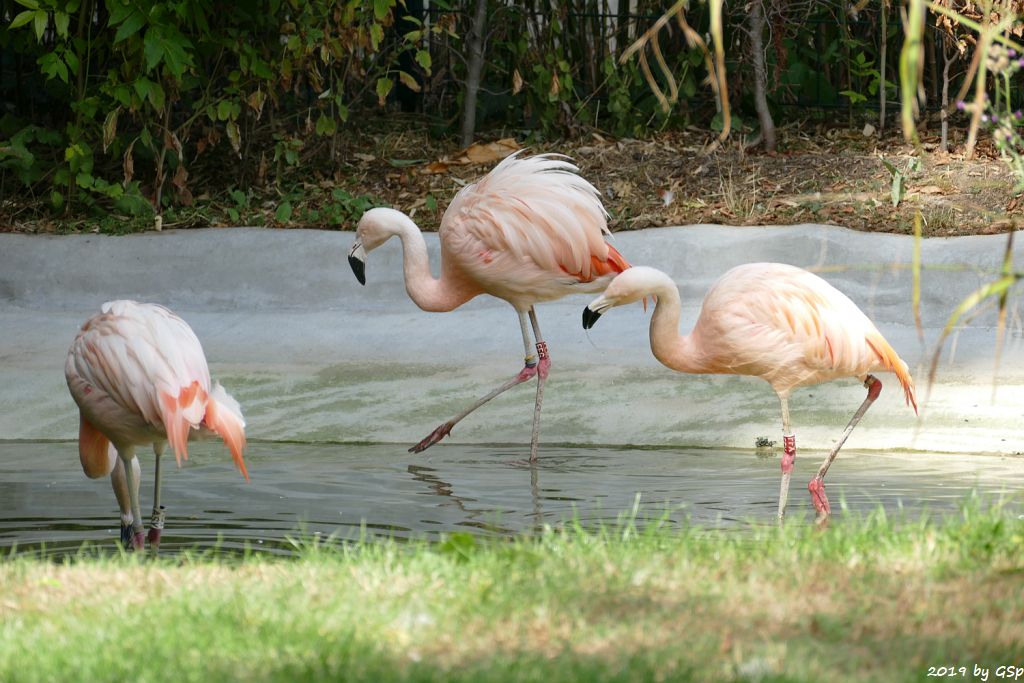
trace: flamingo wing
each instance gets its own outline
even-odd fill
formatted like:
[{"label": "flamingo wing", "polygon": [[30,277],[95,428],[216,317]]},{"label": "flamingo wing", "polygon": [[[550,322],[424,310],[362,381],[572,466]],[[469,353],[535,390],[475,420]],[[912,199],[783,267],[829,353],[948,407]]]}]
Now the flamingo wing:
[{"label": "flamingo wing", "polygon": [[577,173],[578,168],[558,155],[540,155],[524,158],[513,155],[506,158],[479,182],[465,187],[455,197],[442,218],[440,233],[448,252],[479,281],[495,280],[504,282],[531,277],[561,278],[570,283],[589,283],[602,276],[620,272],[630,265],[603,237],[608,233],[607,214],[594,187]]},{"label": "flamingo wing", "polygon": [[709,314],[706,322],[703,310],[699,324],[703,339],[720,339],[724,364],[733,363],[734,371],[765,377],[778,390],[815,383],[842,376],[861,376],[875,369],[886,369],[895,373],[904,389],[908,402],[916,406],[912,381],[906,366],[870,320],[847,296],[813,273],[786,264],[749,264],[729,270],[711,289],[703,306]]},{"label": "flamingo wing", "polygon": [[[101,313],[86,322],[70,349],[66,367],[68,381],[77,402],[91,416],[96,428],[103,429],[103,404],[129,415],[136,416],[155,431],[165,433],[178,459],[187,456],[187,441],[189,430],[198,427],[203,419],[210,390],[209,372],[201,345],[189,326],[180,318],[162,306],[125,301],[114,301],[103,305]],[[116,431],[117,425],[110,425],[111,430]],[[94,409],[87,411],[83,403]]]}]

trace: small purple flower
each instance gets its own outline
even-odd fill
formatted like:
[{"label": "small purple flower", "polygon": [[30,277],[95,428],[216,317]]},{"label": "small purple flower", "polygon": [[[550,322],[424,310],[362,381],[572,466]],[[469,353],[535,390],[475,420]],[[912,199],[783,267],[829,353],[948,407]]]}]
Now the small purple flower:
[{"label": "small purple flower", "polygon": [[1016,110],[1013,115],[1017,120],[1021,120],[1024,116],[1024,112],[1020,110]]},{"label": "small purple flower", "polygon": [[956,108],[960,111],[964,111],[966,106],[964,101],[959,99],[956,103]]},{"label": "small purple flower", "polygon": [[994,113],[992,114],[991,115],[990,120],[994,123],[998,121],[998,115]]},{"label": "small purple flower", "polygon": [[1022,58],[1018,59],[1017,64],[1020,67],[1024,67],[1024,57],[1020,57]]},{"label": "small purple flower", "polygon": [[1008,56],[1012,58],[1017,56],[1017,53],[1015,49],[1011,48],[1009,48],[1007,52]]}]

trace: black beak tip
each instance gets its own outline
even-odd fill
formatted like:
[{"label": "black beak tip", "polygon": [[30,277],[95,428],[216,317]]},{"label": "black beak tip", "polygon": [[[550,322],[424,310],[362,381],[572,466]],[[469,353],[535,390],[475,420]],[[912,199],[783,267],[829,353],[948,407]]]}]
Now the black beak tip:
[{"label": "black beak tip", "polygon": [[584,329],[591,329],[600,317],[602,313],[594,311],[588,307],[585,307],[582,315],[582,322]]},{"label": "black beak tip", "polygon": [[348,260],[351,268],[356,278],[361,285],[365,285],[365,263],[354,255],[349,255]]}]

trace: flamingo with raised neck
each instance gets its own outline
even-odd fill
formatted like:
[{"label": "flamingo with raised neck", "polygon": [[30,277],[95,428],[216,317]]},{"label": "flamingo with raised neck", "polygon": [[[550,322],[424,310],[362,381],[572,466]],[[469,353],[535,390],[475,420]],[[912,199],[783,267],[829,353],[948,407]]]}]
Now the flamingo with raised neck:
[{"label": "flamingo with raised neck", "polygon": [[[419,453],[444,438],[460,420],[499,394],[536,376],[538,380],[529,458],[536,461],[544,384],[552,364],[533,308],[537,303],[558,299],[569,294],[601,292],[612,278],[630,265],[607,241],[607,214],[594,187],[577,173],[578,169],[563,156],[543,154],[525,158],[515,154],[506,158],[482,179],[461,189],[445,211],[438,230],[441,248],[440,278],[433,278],[429,267],[427,248],[420,229],[407,215],[390,208],[375,208],[363,214],[348,260],[360,284],[365,284],[365,264],[368,253],[396,235],[403,245],[406,293],[422,310],[435,312],[452,310],[484,292],[512,304],[519,318],[525,357],[522,371],[437,428],[409,450]],[[530,326],[536,343],[531,344]]]}]

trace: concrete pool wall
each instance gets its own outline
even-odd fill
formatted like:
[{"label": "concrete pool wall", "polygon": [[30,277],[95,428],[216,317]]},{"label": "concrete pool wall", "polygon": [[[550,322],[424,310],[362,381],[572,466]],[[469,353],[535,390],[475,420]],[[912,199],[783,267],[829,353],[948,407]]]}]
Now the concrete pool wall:
[{"label": "concrete pool wall", "polygon": [[[515,315],[507,303],[484,296],[449,314],[420,312],[403,291],[400,244],[394,240],[369,255],[364,288],[354,280],[346,260],[353,233],[249,228],[170,231],[122,237],[0,235],[0,439],[71,439],[77,436],[77,413],[62,378],[65,353],[80,324],[107,299],[128,298],[165,303],[188,321],[202,340],[212,371],[241,402],[253,439],[416,443],[435,426],[521,368],[521,342]],[[734,264],[777,260],[816,270],[860,305],[912,368],[922,401],[927,393],[927,363],[943,325],[956,304],[997,272],[1006,245],[1006,235],[927,239],[922,246],[924,344],[919,341],[912,320],[910,268],[914,240],[905,236],[861,233],[832,226],[807,225],[769,228],[696,226],[616,233],[613,244],[633,263],[655,266],[673,275],[682,290],[684,332],[694,322],[707,285]],[[538,306],[538,316],[554,361],[542,421],[542,443],[750,447],[758,436],[780,441],[779,403],[766,383],[751,378],[684,376],[662,367],[650,354],[647,339],[648,316],[639,305],[610,311],[589,334],[580,327],[581,310],[594,296],[585,294]],[[850,448],[1010,454],[1024,452],[1024,342],[1020,313],[1023,290],[1018,287],[1012,304],[994,404],[995,315],[991,310],[973,320],[947,348],[920,421],[903,403],[892,375],[880,376],[887,388],[850,439]],[[864,389],[852,380],[798,390],[790,401],[795,432],[802,447],[828,448],[864,396]],[[449,439],[464,443],[525,443],[529,436],[534,391],[532,384],[509,391],[458,426]],[[437,235],[425,236],[437,272]],[[1015,263],[1024,263],[1024,239],[1016,239]]]}]

